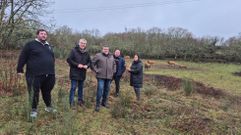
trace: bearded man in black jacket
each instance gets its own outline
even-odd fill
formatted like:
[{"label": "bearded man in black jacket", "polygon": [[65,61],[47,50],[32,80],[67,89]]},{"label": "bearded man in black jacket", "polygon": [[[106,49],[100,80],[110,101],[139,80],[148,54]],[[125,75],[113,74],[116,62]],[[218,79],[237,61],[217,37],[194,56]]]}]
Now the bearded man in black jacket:
[{"label": "bearded man in black jacket", "polygon": [[36,34],[36,39],[29,42],[23,48],[19,57],[17,68],[17,72],[19,76],[22,76],[24,72],[23,68],[26,63],[26,80],[30,99],[31,99],[32,110],[30,114],[30,117],[35,118],[37,117],[37,108],[39,100],[39,92],[41,89],[42,97],[46,106],[45,111],[50,112],[56,112],[56,109],[53,108],[51,102],[51,92],[55,84],[55,59],[52,47],[46,40],[47,40],[47,31],[43,29],[39,29]]}]

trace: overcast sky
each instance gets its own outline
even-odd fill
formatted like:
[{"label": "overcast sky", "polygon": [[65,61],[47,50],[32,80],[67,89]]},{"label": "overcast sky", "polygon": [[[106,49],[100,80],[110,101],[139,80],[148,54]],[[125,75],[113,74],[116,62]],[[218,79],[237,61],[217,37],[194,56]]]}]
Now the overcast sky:
[{"label": "overcast sky", "polygon": [[108,32],[123,32],[127,28],[135,28],[139,27],[145,30],[154,27],[158,27],[162,29],[166,29],[170,27],[181,27],[187,29],[196,36],[216,36],[228,38],[232,36],[237,36],[241,31],[241,0],[87,0],[55,0],[55,3],[51,7],[53,13],[48,16],[53,17],[57,26],[67,25],[74,30],[79,31],[86,29],[99,29],[102,35]]}]

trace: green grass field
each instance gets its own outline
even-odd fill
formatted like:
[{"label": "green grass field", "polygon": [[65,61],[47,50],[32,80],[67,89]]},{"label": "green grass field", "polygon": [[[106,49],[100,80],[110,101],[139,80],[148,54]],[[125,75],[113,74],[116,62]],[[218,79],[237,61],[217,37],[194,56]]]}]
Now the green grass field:
[{"label": "green grass field", "polygon": [[[94,75],[89,71],[84,87],[86,103],[84,108],[76,106],[75,110],[69,109],[68,98],[69,91],[68,64],[63,60],[56,60],[56,66],[57,82],[53,92],[53,103],[59,112],[51,115],[44,111],[44,104],[40,96],[39,115],[36,120],[29,119],[28,114],[29,106],[24,77],[20,81],[21,87],[14,87],[12,96],[4,95],[0,97],[0,134],[79,134],[92,134],[97,135],[128,134],[145,135],[156,134],[160,135],[164,134],[168,135],[173,134],[231,134],[241,134],[241,108],[239,100],[231,100],[225,97],[217,98],[210,95],[204,95],[194,92],[187,96],[184,90],[180,89],[174,90],[169,90],[155,80],[147,79],[144,83],[141,93],[141,102],[136,102],[133,89],[129,85],[129,76],[126,72],[121,84],[121,96],[117,98],[113,96],[114,88],[112,84],[109,100],[110,105],[110,109],[101,108],[100,112],[94,112],[96,84]],[[187,66],[187,69],[172,68],[166,65],[166,61],[155,61],[156,63],[153,67],[145,71],[146,74],[155,74],[173,76],[180,78],[189,78],[199,82],[203,82],[205,85],[221,89],[226,91],[232,95],[239,95],[240,100],[240,85],[241,77],[231,75],[234,72],[239,72],[241,69],[240,65],[230,64],[202,63],[177,62]],[[16,70],[14,69],[2,70],[17,61],[14,60],[8,63],[0,61],[1,70],[0,83],[8,83],[5,75],[8,70]]]}]

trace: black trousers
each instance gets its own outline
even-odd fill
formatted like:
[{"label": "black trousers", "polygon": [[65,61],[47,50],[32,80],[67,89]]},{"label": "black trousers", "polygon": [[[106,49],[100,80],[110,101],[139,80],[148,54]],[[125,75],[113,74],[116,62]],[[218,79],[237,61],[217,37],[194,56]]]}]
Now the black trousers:
[{"label": "black trousers", "polygon": [[115,87],[116,89],[115,93],[118,94],[119,94],[120,88],[120,84],[121,76],[114,76],[113,79],[115,82]]},{"label": "black trousers", "polygon": [[141,100],[140,99],[140,88],[134,87],[134,89],[136,96],[137,101]]},{"label": "black trousers", "polygon": [[27,84],[29,95],[29,99],[31,103],[32,107],[32,110],[37,110],[37,108],[39,100],[39,93],[41,89],[42,97],[43,99],[45,104],[47,107],[51,107],[51,92],[55,84],[55,75],[53,74],[47,74],[45,75],[34,76],[28,75],[26,77]]}]

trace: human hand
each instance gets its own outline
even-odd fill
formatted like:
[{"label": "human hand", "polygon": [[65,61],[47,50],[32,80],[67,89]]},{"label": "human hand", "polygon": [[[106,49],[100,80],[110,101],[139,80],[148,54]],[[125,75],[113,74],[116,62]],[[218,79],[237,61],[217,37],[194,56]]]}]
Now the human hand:
[{"label": "human hand", "polygon": [[25,75],[23,73],[17,73],[17,77],[21,78]]},{"label": "human hand", "polygon": [[83,68],[87,69],[89,67],[87,65],[83,65]]},{"label": "human hand", "polygon": [[78,68],[83,68],[83,65],[82,64],[78,64]]}]

